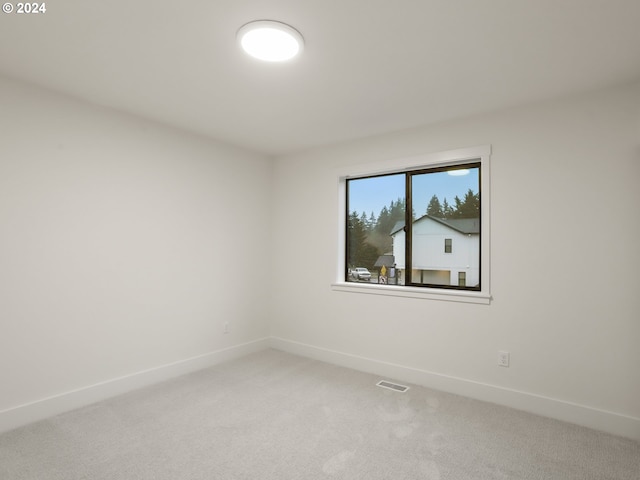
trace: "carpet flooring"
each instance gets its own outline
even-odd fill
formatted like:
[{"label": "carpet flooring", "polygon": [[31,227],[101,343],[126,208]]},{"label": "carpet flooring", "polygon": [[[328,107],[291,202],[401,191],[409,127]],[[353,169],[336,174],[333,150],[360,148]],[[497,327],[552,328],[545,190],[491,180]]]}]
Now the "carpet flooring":
[{"label": "carpet flooring", "polygon": [[411,385],[405,394],[375,386],[382,378],[273,350],[267,350],[32,424],[0,435],[0,480],[113,480],[242,479],[279,480],[327,479],[460,480],[466,479],[563,480],[640,480],[640,444],[634,441],[487,403]]}]

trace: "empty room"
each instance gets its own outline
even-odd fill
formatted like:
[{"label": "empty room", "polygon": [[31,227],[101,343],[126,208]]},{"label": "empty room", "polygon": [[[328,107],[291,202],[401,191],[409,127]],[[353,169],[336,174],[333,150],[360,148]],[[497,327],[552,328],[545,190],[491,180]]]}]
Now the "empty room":
[{"label": "empty room", "polygon": [[63,0],[33,3],[4,2],[0,19],[0,480],[227,479],[514,479],[639,480],[640,470],[640,2],[633,0],[491,0],[199,1],[194,2]]}]

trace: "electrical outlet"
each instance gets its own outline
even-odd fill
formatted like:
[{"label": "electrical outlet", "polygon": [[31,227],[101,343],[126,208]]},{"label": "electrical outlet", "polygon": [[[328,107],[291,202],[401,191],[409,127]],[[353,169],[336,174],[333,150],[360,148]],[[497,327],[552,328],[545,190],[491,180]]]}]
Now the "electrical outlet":
[{"label": "electrical outlet", "polygon": [[510,361],[510,353],[507,351],[499,351],[498,354],[498,365],[504,367],[509,367]]},{"label": "electrical outlet", "polygon": [[223,331],[225,334],[229,333],[229,322],[225,322],[224,324]]}]

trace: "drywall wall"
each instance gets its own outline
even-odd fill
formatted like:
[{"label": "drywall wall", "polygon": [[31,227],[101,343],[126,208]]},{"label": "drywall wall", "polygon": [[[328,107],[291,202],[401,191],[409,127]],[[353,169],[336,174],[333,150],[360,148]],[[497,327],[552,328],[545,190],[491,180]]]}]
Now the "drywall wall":
[{"label": "drywall wall", "polygon": [[[263,157],[176,130],[4,79],[0,83],[0,330],[0,430],[14,426],[268,345],[554,416],[640,439],[640,391],[639,252],[635,240],[640,232],[640,188],[640,84],[429,127],[375,137],[278,159],[275,164]],[[492,144],[491,305],[480,305],[336,292],[329,287],[336,277],[337,172],[353,166],[483,144]],[[497,350],[511,351],[511,368],[497,367]]]},{"label": "drywall wall", "polygon": [[[637,84],[443,124],[380,136],[280,158],[276,161],[275,184],[274,255],[285,278],[274,285],[272,334],[278,347],[369,370],[395,365],[393,372],[439,387],[640,438],[640,295],[638,238],[640,234],[640,85]],[[336,279],[337,175],[347,167],[485,144],[491,144],[491,305],[480,305],[332,291],[331,284]],[[511,351],[511,367],[497,367],[497,350]]]},{"label": "drywall wall", "polygon": [[[145,381],[163,379],[162,368],[170,366],[167,374],[180,373],[221,357],[215,354],[259,342],[268,334],[265,290],[245,287],[263,284],[267,274],[268,245],[262,238],[269,227],[272,163],[263,157],[193,135],[4,79],[0,81],[0,227],[0,412],[10,426],[141,384],[131,378],[142,372],[153,372]],[[59,397],[99,386],[96,394],[83,395],[75,403]],[[55,408],[37,408],[33,416],[20,410],[55,398]],[[117,378],[121,387],[104,388]],[[225,322],[229,322],[229,333],[223,333]]]}]

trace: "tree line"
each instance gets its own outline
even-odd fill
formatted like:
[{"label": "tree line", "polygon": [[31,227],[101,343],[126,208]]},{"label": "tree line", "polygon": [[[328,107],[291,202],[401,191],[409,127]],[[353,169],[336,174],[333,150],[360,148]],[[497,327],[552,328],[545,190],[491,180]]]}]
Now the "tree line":
[{"label": "tree line", "polygon": [[433,195],[426,209],[426,214],[437,218],[446,219],[478,218],[480,209],[480,198],[479,193],[474,193],[472,189],[469,189],[462,200],[456,195],[454,199],[454,204],[452,207],[446,199],[441,203],[436,195]]},{"label": "tree line", "polygon": [[[401,197],[387,205],[383,207],[377,216],[372,212],[368,215],[364,212],[359,214],[353,210],[349,215],[347,225],[348,229],[347,240],[347,262],[350,267],[361,266],[371,269],[379,256],[392,251],[392,239],[390,235],[394,226],[399,222],[405,222],[406,201]],[[480,209],[480,200],[479,193],[474,193],[470,188],[462,199],[455,195],[453,206],[449,204],[446,198],[441,202],[436,195],[432,196],[424,212],[427,215],[446,220],[447,219],[478,218]],[[415,209],[412,213],[412,219],[416,220]]]}]

